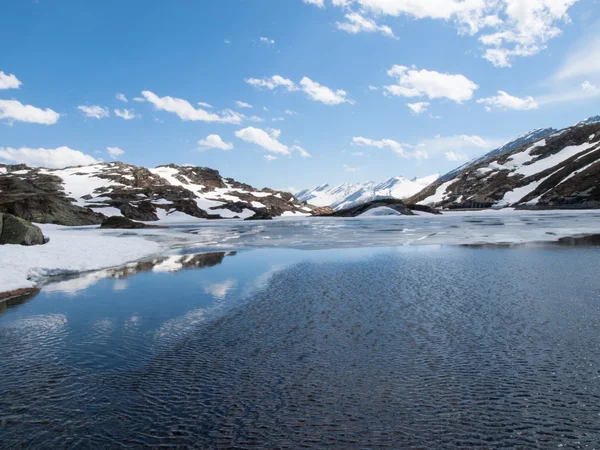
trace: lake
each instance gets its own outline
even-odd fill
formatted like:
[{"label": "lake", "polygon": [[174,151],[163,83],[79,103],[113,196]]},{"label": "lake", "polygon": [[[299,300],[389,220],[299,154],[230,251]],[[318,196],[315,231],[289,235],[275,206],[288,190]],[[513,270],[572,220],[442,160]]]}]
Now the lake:
[{"label": "lake", "polygon": [[238,251],[172,255],[48,284],[37,297],[5,305],[0,315],[0,448],[194,447],[199,448],[367,448],[384,447],[457,448],[595,448],[600,441],[600,247],[471,248],[456,246],[406,247],[308,250],[265,248]]}]

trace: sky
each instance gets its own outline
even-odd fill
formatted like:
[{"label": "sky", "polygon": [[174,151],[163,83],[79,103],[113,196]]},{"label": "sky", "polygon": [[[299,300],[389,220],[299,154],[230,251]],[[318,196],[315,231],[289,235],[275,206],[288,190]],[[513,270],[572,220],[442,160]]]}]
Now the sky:
[{"label": "sky", "polygon": [[3,0],[0,21],[0,162],[55,167],[116,160],[147,167],[172,163],[205,166],[257,187],[298,190],[326,183],[381,181],[394,176],[419,177],[448,171],[532,129],[544,127],[563,128],[600,112],[600,0],[177,0],[158,2],[139,0]]}]

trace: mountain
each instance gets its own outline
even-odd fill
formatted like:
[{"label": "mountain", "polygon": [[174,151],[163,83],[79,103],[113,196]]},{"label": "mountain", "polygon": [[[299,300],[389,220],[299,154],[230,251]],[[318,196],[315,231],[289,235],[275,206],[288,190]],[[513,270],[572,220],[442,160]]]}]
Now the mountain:
[{"label": "mountain", "polygon": [[332,210],[302,204],[292,194],[268,189],[257,189],[229,178],[223,178],[218,171],[204,167],[168,165],[149,169],[117,162],[112,162],[60,169],[31,168],[25,165],[0,165],[0,212],[11,214],[33,222],[67,225],[100,224],[108,216],[121,215],[137,221],[156,221],[171,218],[183,219],[200,218],[208,219],[268,217],[318,214]]},{"label": "mountain", "polygon": [[[460,168],[449,176],[444,176],[406,201],[443,208],[529,207],[534,208],[600,208],[600,121],[591,118],[574,126],[557,131],[546,129],[533,132],[536,138],[532,141],[529,136],[521,144],[507,151],[499,149]],[[544,138],[538,139],[544,133]]]},{"label": "mountain", "polygon": [[588,125],[593,124],[600,123],[600,116],[596,115],[598,116],[593,116],[586,119],[582,121],[577,124],[579,126],[584,125]]},{"label": "mountain", "polygon": [[353,183],[346,183],[335,186],[331,186],[327,184],[319,186],[313,189],[304,190],[296,194],[296,198],[311,205],[322,207],[329,206],[335,210],[342,210],[379,199],[393,198],[400,199],[408,198],[418,192],[439,178],[439,173],[431,176],[418,179],[416,178],[410,180],[403,177],[395,177],[378,184],[372,182],[352,184]]},{"label": "mountain", "polygon": [[520,136],[514,140],[507,143],[497,149],[493,150],[481,157],[479,157],[455,169],[439,178],[440,181],[447,181],[453,178],[464,169],[479,162],[494,156],[500,156],[529,143],[539,140],[553,133],[557,132],[557,130],[550,128],[544,128],[540,129],[537,129]]}]

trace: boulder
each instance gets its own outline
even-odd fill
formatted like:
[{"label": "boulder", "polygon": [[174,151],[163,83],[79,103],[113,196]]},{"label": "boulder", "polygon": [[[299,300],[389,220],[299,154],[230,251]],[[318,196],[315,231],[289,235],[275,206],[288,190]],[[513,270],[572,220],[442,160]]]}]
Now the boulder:
[{"label": "boulder", "polygon": [[107,219],[101,224],[101,228],[112,229],[131,229],[154,228],[168,228],[163,226],[148,225],[140,222],[136,222],[132,220],[125,217],[117,216],[112,216]]},{"label": "boulder", "polygon": [[28,246],[33,245],[41,245],[45,243],[43,234],[40,228],[20,218],[7,214],[0,214],[0,245],[10,244],[19,245],[24,245]]},{"label": "boulder", "polygon": [[246,221],[261,220],[271,220],[274,218],[266,212],[264,211],[256,211],[254,215],[245,219]]}]

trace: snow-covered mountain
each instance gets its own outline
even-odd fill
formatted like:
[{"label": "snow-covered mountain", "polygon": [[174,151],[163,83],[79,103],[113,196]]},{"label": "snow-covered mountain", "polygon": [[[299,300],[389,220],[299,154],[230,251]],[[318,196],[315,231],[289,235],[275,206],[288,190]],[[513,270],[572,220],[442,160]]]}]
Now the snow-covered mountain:
[{"label": "snow-covered mountain", "polygon": [[[533,141],[529,138],[524,140],[525,144],[519,145],[508,151],[495,151],[460,168],[447,176],[441,178],[407,201],[440,208],[515,207],[528,207],[551,208],[565,207],[576,208],[600,208],[600,121],[591,118],[574,126],[558,131],[540,130]],[[540,134],[547,134],[540,139]]]},{"label": "snow-covered mountain", "polygon": [[403,199],[407,198],[415,194],[438,179],[440,174],[436,174],[427,177],[409,180],[403,177],[395,177],[378,184],[373,182],[361,183],[346,183],[336,186],[332,186],[325,184],[312,189],[307,189],[297,193],[296,198],[311,205],[322,207],[329,206],[335,210],[340,210],[349,208],[378,199],[390,198]]},{"label": "snow-covered mountain", "polygon": [[289,193],[265,189],[257,189],[229,178],[223,178],[218,171],[204,167],[168,165],[149,169],[117,162],[113,162],[60,169],[31,168],[24,165],[0,165],[0,212],[11,214],[39,223],[54,223],[66,225],[100,224],[107,216],[124,216],[134,220],[153,221],[168,219],[219,218],[261,218],[288,215],[308,215],[325,211],[301,203]]}]

